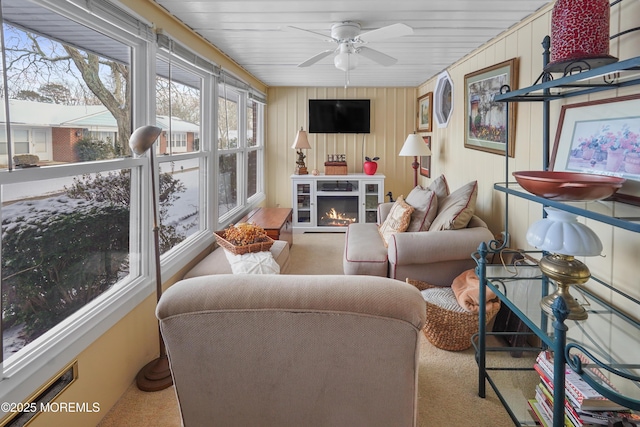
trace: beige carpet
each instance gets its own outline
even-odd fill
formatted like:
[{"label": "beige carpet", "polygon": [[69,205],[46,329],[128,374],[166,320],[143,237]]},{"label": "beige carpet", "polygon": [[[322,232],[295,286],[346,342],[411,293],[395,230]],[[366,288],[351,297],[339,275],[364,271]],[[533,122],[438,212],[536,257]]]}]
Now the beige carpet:
[{"label": "beige carpet", "polygon": [[287,274],[319,275],[328,274],[343,274],[343,267],[342,263],[345,235],[344,233],[304,233],[300,234],[294,234],[290,257],[290,267]]},{"label": "beige carpet", "polygon": [[[432,345],[422,335],[419,365],[419,390],[418,394],[419,426],[426,427],[459,426],[484,427],[501,427],[514,426],[512,421],[491,389],[487,384],[487,397],[483,399],[477,396],[477,368],[472,349],[461,352],[450,352],[438,349]],[[181,425],[174,388],[170,388],[163,391],[152,393],[140,392],[133,383],[132,385],[102,421],[98,427],[127,427],[132,426],[178,427]],[[291,249],[291,264],[288,274],[342,274],[342,253],[344,242],[344,233],[308,233],[294,235],[294,243]]]}]

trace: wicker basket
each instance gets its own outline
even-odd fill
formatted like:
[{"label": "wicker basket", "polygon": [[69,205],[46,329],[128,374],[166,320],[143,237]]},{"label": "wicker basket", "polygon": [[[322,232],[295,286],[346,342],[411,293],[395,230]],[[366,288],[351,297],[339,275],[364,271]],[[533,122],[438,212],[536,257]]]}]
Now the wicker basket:
[{"label": "wicker basket", "polygon": [[233,244],[224,238],[224,231],[216,231],[214,234],[219,245],[230,252],[235,255],[241,255],[249,253],[260,252],[265,251],[269,251],[274,242],[274,240],[267,236],[266,238],[267,240],[263,242],[259,242],[247,245],[238,246]]},{"label": "wicker basket", "polygon": [[[426,319],[423,332],[428,340],[435,346],[444,350],[455,351],[459,351],[467,349],[471,346],[471,341],[472,335],[478,332],[479,321],[478,314],[470,313],[461,308],[453,295],[453,300],[449,303],[454,304],[460,309],[448,309],[425,300],[426,306]],[[406,282],[421,290],[429,289],[438,287],[424,282],[407,278]],[[489,323],[496,315],[499,310],[499,307],[486,312],[486,323]]]}]

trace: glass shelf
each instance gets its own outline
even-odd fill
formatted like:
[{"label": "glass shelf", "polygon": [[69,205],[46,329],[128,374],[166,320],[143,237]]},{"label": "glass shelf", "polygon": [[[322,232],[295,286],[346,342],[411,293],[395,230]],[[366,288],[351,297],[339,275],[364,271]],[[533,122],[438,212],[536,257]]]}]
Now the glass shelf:
[{"label": "glass shelf", "polygon": [[561,202],[551,200],[537,196],[523,189],[519,184],[510,182],[506,183],[494,183],[495,190],[549,206],[555,207],[569,212],[623,229],[635,232],[640,232],[640,207],[617,201],[611,201],[605,200],[593,202]]},{"label": "glass shelf", "polygon": [[[640,376],[640,335],[628,332],[640,329],[640,322],[608,305],[585,287],[579,286],[571,286],[571,294],[586,307],[589,318],[585,321],[566,320],[565,324],[568,328],[566,339],[568,344],[576,344],[593,355],[600,362],[619,372]],[[547,347],[554,348],[554,336],[553,319],[540,309],[539,301],[545,294],[543,276],[537,266],[518,266],[486,265],[487,285],[531,330]],[[640,400],[640,383],[626,379],[599,369],[597,371],[603,373],[625,399]],[[594,280],[587,284],[591,289],[601,285],[600,281]],[[548,286],[549,293],[555,290],[553,283],[549,281]],[[634,301],[631,297],[621,294]]]},{"label": "glass shelf", "polygon": [[[546,101],[565,98],[639,84],[640,80],[640,56],[585,71],[576,73],[524,88],[496,95],[494,100],[501,102],[521,102]],[[618,75],[614,80],[613,75]]]}]

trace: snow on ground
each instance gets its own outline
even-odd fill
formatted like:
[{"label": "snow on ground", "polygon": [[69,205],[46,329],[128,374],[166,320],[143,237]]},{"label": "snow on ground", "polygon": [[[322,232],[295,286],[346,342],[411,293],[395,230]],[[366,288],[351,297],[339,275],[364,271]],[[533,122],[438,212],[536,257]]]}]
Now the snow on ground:
[{"label": "snow on ground", "polygon": [[[28,217],[30,213],[46,211],[51,212],[73,212],[80,206],[90,203],[84,200],[72,199],[62,194],[65,186],[70,186],[73,182],[73,177],[66,177],[57,179],[38,181],[36,186],[33,182],[7,185],[2,186],[3,191],[2,198],[4,202],[16,202],[4,205],[2,209],[2,221],[8,221],[19,216]],[[181,166],[188,165],[183,169],[178,167],[173,177],[182,181],[185,186],[185,191],[178,194],[178,198],[168,210],[168,224],[179,225],[188,236],[197,231],[199,207],[199,169],[189,167],[189,161],[179,162]],[[21,336],[24,325],[16,325],[2,332],[3,347],[5,359],[25,346],[25,341]]]}]

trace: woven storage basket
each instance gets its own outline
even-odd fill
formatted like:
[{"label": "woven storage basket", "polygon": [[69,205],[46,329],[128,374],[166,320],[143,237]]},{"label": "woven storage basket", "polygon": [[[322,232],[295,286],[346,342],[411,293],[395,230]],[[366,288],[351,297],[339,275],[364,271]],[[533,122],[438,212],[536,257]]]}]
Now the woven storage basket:
[{"label": "woven storage basket", "polygon": [[[432,289],[442,289],[444,297],[440,299],[437,303],[426,301],[426,319],[423,332],[428,340],[438,348],[451,351],[459,351],[467,349],[471,346],[471,336],[478,332],[479,318],[478,314],[467,312],[458,304],[452,289],[438,287],[424,282],[407,278],[406,282],[421,290]],[[496,315],[500,307],[486,312],[486,323],[490,322]]]},{"label": "woven storage basket", "polygon": [[269,251],[274,242],[274,240],[267,236],[266,238],[267,240],[263,242],[259,242],[247,245],[238,246],[233,244],[225,239],[224,238],[224,231],[215,231],[214,235],[215,235],[218,244],[230,252],[235,255],[241,255],[249,253],[260,252],[265,251]]}]

